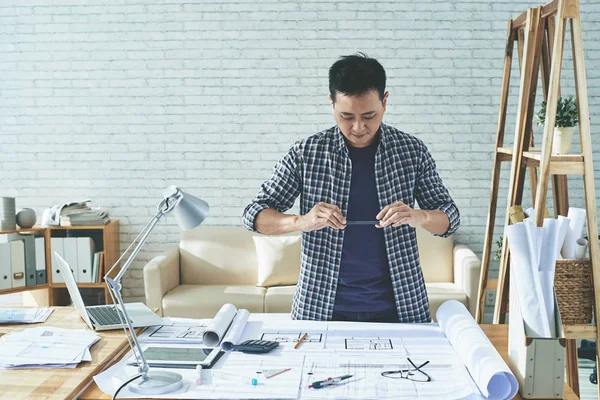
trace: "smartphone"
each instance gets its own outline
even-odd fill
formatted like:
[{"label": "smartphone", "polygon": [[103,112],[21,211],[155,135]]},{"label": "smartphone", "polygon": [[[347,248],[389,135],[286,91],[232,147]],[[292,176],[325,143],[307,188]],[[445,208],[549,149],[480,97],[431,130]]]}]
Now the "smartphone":
[{"label": "smartphone", "polygon": [[[219,348],[179,347],[164,347],[150,345],[143,350],[143,354],[150,367],[175,368],[196,368],[197,365],[201,365],[205,369],[210,369],[219,359],[225,353]],[[128,360],[127,364],[137,366],[137,359],[132,355]]]}]

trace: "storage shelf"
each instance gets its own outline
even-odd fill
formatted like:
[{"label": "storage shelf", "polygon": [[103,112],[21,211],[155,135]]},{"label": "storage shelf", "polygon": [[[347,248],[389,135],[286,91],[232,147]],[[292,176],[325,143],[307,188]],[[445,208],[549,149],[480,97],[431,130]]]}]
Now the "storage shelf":
[{"label": "storage shelf", "polygon": [[[577,154],[568,154],[564,155],[551,155],[550,162],[550,175],[583,175],[584,171],[584,159],[583,155]],[[541,150],[537,148],[532,148],[528,151],[523,152],[523,157],[525,158],[527,167],[539,167],[541,156]],[[504,147],[496,149],[499,158],[501,162],[512,161],[513,149],[511,148]]]},{"label": "storage shelf", "polygon": [[[106,284],[104,283],[83,283],[77,282],[77,286],[80,288],[106,288]],[[52,283],[52,288],[66,288],[66,284],[64,283]]]},{"label": "storage shelf", "polygon": [[[100,267],[104,271],[113,266],[118,259],[120,254],[119,247],[119,221],[116,219],[110,219],[108,223],[104,225],[82,226],[57,226],[43,227],[38,225],[31,228],[6,231],[0,231],[0,234],[13,233],[17,233],[24,234],[31,233],[42,236],[46,239],[46,275],[49,283],[33,286],[28,286],[16,288],[4,289],[0,290],[0,295],[14,293],[44,289],[48,291],[48,299],[49,305],[60,305],[55,300],[55,294],[59,297],[63,297],[64,291],[61,289],[66,289],[65,283],[52,283],[52,259],[50,255],[50,239],[54,237],[65,237],[69,236],[68,231],[95,231],[94,235],[88,236],[97,236],[102,243],[100,247],[104,253],[104,263]],[[111,301],[105,282],[96,282],[94,283],[77,283],[78,288],[89,288],[104,289],[105,296],[105,303],[110,305]],[[85,235],[86,232],[73,233],[73,236],[78,236]],[[116,275],[119,272],[119,268],[112,272]],[[60,289],[62,290],[56,291],[52,289]]]},{"label": "storage shelf", "polygon": [[567,325],[563,327],[565,335],[564,334],[565,338],[570,339],[589,339],[596,340],[596,325]]},{"label": "storage shelf", "polygon": [[43,284],[32,286],[27,286],[0,290],[0,295],[2,295],[16,293],[27,291],[46,289],[46,291],[49,287],[50,286],[46,283],[47,284]]}]

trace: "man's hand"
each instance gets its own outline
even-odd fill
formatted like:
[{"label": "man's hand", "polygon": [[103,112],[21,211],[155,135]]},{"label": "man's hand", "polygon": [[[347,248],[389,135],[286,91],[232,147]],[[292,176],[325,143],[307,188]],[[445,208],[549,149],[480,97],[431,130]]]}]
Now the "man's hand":
[{"label": "man's hand", "polygon": [[343,216],[339,207],[323,202],[321,202],[314,206],[312,210],[305,215],[299,217],[298,226],[299,230],[306,232],[323,229],[324,227],[328,226],[334,229],[344,229],[346,226],[346,220]]},{"label": "man's hand", "polygon": [[427,220],[427,214],[422,210],[415,210],[402,202],[398,202],[387,206],[376,216],[376,219],[382,221],[375,227],[382,228],[391,225],[394,227],[398,227],[407,224],[413,227],[423,226]]}]

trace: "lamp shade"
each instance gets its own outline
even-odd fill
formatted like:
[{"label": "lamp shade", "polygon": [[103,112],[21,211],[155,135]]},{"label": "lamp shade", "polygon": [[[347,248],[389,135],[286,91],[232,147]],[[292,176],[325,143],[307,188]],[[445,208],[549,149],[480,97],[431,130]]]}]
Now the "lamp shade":
[{"label": "lamp shade", "polygon": [[184,192],[180,188],[181,198],[173,211],[177,223],[180,229],[184,231],[194,229],[202,223],[208,215],[209,209],[208,203]]}]

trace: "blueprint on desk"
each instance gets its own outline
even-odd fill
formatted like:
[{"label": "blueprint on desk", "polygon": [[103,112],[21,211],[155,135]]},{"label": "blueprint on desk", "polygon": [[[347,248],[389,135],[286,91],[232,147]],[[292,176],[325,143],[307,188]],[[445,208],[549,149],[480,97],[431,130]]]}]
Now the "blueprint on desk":
[{"label": "blueprint on desk", "polygon": [[[268,354],[250,355],[233,352],[226,354],[212,369],[202,371],[202,385],[195,386],[194,370],[177,370],[185,379],[184,390],[166,396],[170,398],[243,399],[429,399],[511,399],[516,393],[518,385],[509,368],[462,304],[451,301],[443,304],[436,315],[441,324],[392,324],[298,321],[269,319],[259,323],[255,320],[244,329],[241,339],[279,339],[282,345]],[[129,377],[136,374],[137,370],[121,361],[94,378],[100,389],[110,395]],[[319,389],[309,387],[313,382],[344,375],[353,375],[342,383]],[[287,371],[267,380],[263,371],[283,370]],[[125,388],[118,397],[137,397]],[[294,346],[305,332],[308,336],[295,350]],[[391,371],[404,371],[400,374],[386,374]],[[422,368],[417,371],[411,362]],[[257,385],[250,384],[255,378]]]}]

